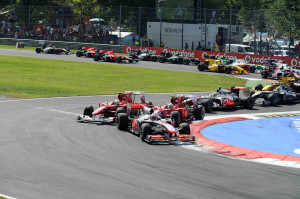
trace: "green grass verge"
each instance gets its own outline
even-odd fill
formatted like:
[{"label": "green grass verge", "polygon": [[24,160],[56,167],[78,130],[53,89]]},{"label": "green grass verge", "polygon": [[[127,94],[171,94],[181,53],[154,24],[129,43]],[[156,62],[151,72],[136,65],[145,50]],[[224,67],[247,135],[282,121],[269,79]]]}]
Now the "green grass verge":
[{"label": "green grass verge", "polygon": [[233,77],[186,72],[171,71],[165,70],[141,68],[130,66],[80,62],[21,57],[9,56],[0,56],[0,95],[22,98],[55,97],[60,96],[80,96],[91,95],[114,94],[128,90],[140,90],[149,93],[182,92],[195,92],[216,90],[217,86],[227,87],[236,86],[245,86],[246,80]]}]

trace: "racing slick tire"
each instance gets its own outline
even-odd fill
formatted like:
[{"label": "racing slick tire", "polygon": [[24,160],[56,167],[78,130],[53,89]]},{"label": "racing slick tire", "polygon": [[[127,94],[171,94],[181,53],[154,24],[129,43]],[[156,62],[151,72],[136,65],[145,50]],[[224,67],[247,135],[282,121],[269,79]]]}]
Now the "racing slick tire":
[{"label": "racing slick tire", "polygon": [[277,94],[273,93],[272,93],[268,95],[267,99],[270,103],[270,105],[275,106],[278,104],[280,99],[279,98]]},{"label": "racing slick tire", "polygon": [[230,73],[232,69],[231,67],[227,66],[226,68],[225,66],[224,73],[229,74],[230,74]]},{"label": "racing slick tire", "polygon": [[119,113],[117,116],[117,126],[118,130],[126,130],[128,126],[129,119],[128,118],[128,114],[124,113]]},{"label": "racing slick tire", "polygon": [[251,74],[252,73],[255,73],[256,68],[254,67],[256,66],[250,66],[249,70]]},{"label": "racing slick tire", "polygon": [[189,59],[184,59],[183,62],[184,65],[188,65],[189,63]]},{"label": "racing slick tire", "polygon": [[200,71],[204,71],[206,67],[205,66],[204,64],[199,64],[198,67],[199,72]]},{"label": "racing slick tire", "polygon": [[261,73],[261,77],[263,78],[267,78],[268,76],[268,71],[266,70],[262,70]]},{"label": "racing slick tire", "polygon": [[94,62],[95,61],[99,61],[100,59],[100,54],[95,54],[93,57]]},{"label": "racing slick tire", "polygon": [[191,134],[190,131],[190,127],[188,123],[181,123],[179,127],[179,134]]},{"label": "racing slick tire", "polygon": [[117,63],[121,63],[122,62],[122,58],[121,57],[117,57],[116,60]]},{"label": "racing slick tire", "polygon": [[81,57],[82,56],[82,52],[81,51],[77,51],[76,53],[76,57]]},{"label": "racing slick tire", "polygon": [[261,91],[262,90],[264,86],[262,84],[258,84],[255,86],[255,90]]},{"label": "racing slick tire", "polygon": [[203,120],[205,116],[205,109],[203,105],[196,105],[195,110],[194,108],[193,114],[196,120]]},{"label": "racing slick tire", "polygon": [[159,62],[162,63],[166,62],[165,61],[165,57],[160,56],[159,58]]},{"label": "racing slick tire", "polygon": [[200,104],[203,105],[205,108],[205,112],[210,113],[213,111],[213,100],[211,99],[206,99]]},{"label": "racing slick tire", "polygon": [[126,108],[124,107],[118,107],[116,111],[116,115],[120,114],[121,113],[126,113]]},{"label": "racing slick tire", "polygon": [[89,107],[85,107],[83,114],[84,115],[88,116],[92,118],[93,116],[93,114],[91,114],[95,111],[94,110],[93,106],[87,106]]},{"label": "racing slick tire", "polygon": [[172,112],[171,113],[171,121],[172,119],[175,123],[174,126],[177,127],[179,126],[180,122],[180,113],[178,111],[174,111]]},{"label": "racing slick tire", "polygon": [[129,63],[133,63],[134,60],[133,59],[129,59],[128,61]]},{"label": "racing slick tire", "polygon": [[251,97],[244,98],[243,101],[243,106],[248,109],[253,109],[255,103],[255,99],[254,98],[250,96]]},{"label": "racing slick tire", "polygon": [[145,140],[147,136],[148,135],[152,133],[152,128],[150,124],[148,123],[143,123],[141,127],[142,129],[142,131],[140,137],[143,142],[145,142]]},{"label": "racing slick tire", "polygon": [[42,49],[40,48],[36,48],[36,53],[41,53],[42,51]]}]

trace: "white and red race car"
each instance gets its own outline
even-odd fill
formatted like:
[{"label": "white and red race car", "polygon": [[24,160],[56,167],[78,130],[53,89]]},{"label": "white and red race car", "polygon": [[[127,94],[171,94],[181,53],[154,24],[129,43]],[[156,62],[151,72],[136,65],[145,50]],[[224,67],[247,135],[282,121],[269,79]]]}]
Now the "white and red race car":
[{"label": "white and red race car", "polygon": [[194,142],[195,138],[190,132],[190,127],[188,123],[181,123],[178,128],[174,128],[175,121],[169,118],[165,118],[163,119],[155,113],[149,114],[149,112],[146,114],[142,114],[135,118],[130,117],[127,113],[122,113],[118,114],[117,119],[117,126],[119,130],[128,130],[136,135],[140,136],[141,140],[150,144],[157,143],[170,143],[171,141],[188,142]]},{"label": "white and red race car", "polygon": [[244,87],[232,87],[229,89],[224,89],[220,87],[219,87],[216,92],[213,93],[208,96],[202,96],[198,97],[198,104],[201,104],[205,102],[207,103],[208,98],[209,99],[211,100],[208,100],[212,102],[212,106],[210,110],[218,108],[231,107],[244,107],[248,109],[252,109],[255,103],[255,100],[250,95],[250,90]]}]

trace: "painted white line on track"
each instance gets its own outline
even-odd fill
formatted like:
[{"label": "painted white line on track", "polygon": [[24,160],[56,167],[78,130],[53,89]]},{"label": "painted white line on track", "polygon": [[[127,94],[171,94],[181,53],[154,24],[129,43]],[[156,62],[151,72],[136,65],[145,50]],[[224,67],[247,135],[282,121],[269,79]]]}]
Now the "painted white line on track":
[{"label": "painted white line on track", "polygon": [[0,193],[0,197],[4,197],[6,199],[17,199],[15,198],[1,194]]},{"label": "painted white line on track", "polygon": [[65,114],[70,115],[76,115],[76,116],[80,114],[77,113],[69,112],[53,109],[49,109],[38,107],[33,107],[37,109],[44,110],[54,112]]}]

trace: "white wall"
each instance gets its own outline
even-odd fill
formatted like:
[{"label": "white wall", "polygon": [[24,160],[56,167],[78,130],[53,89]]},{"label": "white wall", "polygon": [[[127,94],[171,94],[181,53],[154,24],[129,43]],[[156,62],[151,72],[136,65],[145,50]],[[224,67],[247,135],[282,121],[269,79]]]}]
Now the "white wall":
[{"label": "white wall", "polygon": [[[162,22],[161,38],[165,45],[165,47],[181,49],[182,45],[182,23],[172,23]],[[197,46],[199,41],[200,41],[203,48],[205,44],[205,24],[184,24],[183,27],[184,31],[183,42],[183,48],[187,41],[190,51],[192,46],[192,42],[194,42],[194,51]],[[153,41],[154,47],[159,47],[160,37],[160,22],[147,22],[147,34]],[[212,43],[215,43],[216,35],[218,32],[218,27],[223,27],[229,29],[229,25],[215,24],[207,24],[206,27],[207,31],[206,40],[207,49]],[[242,43],[242,31],[236,33],[232,33],[232,41],[238,42]],[[228,38],[224,38],[225,41]]]}]

